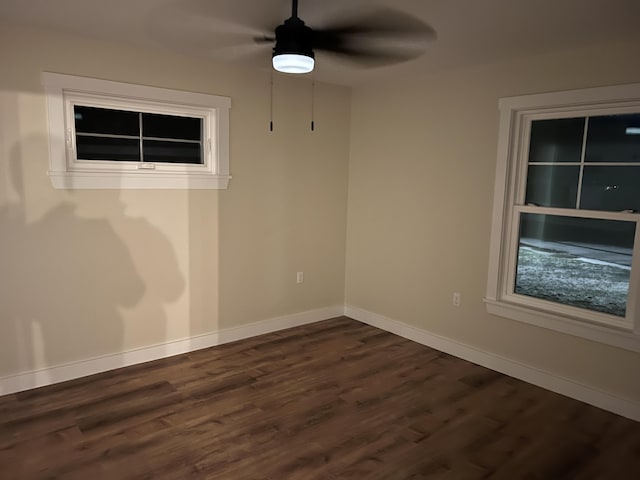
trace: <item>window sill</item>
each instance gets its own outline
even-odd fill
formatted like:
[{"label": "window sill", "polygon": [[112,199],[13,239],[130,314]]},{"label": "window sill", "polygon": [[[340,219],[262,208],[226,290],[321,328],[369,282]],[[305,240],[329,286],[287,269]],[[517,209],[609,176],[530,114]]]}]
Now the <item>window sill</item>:
[{"label": "window sill", "polygon": [[139,172],[59,172],[49,171],[48,174],[55,189],[61,189],[226,189],[232,176],[204,174],[191,174],[163,173],[155,172],[151,173]]},{"label": "window sill", "polygon": [[527,323],[552,330],[625,349],[636,352],[640,352],[640,336],[633,333],[588,323],[562,316],[493,299],[485,298],[488,313],[502,317]]}]

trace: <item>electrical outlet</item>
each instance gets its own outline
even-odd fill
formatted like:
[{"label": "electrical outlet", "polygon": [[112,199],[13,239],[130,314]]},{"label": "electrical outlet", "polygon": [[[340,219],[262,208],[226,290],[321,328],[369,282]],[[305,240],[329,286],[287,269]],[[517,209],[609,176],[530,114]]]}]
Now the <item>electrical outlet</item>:
[{"label": "electrical outlet", "polygon": [[302,284],[304,280],[304,273],[302,272],[297,272],[296,279],[296,283],[298,284]]},{"label": "electrical outlet", "polygon": [[457,292],[454,292],[453,294],[453,298],[452,300],[453,306],[458,307],[461,305],[461,293]]}]

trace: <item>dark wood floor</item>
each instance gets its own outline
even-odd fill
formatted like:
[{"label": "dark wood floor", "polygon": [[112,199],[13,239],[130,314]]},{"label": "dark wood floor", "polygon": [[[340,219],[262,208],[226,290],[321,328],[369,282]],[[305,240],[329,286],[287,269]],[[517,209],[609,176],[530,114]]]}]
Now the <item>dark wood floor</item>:
[{"label": "dark wood floor", "polygon": [[346,318],[341,318],[0,398],[0,478],[5,479],[265,479],[399,479],[640,479],[640,424],[491,371]]}]

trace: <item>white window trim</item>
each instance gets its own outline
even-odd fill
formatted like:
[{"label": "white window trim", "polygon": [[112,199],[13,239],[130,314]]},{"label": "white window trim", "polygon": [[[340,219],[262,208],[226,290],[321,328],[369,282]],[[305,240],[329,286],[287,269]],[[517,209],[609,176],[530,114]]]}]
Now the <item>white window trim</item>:
[{"label": "white window trim", "polygon": [[[226,189],[231,177],[229,173],[229,112],[232,101],[227,97],[131,84],[53,73],[43,72],[42,79],[46,94],[49,135],[49,176],[56,189]],[[169,164],[161,163],[142,165],[137,162],[92,162],[77,160],[75,154],[73,128],[73,104],[82,103],[131,110],[202,117],[204,128],[203,148],[205,161],[203,165]]]},{"label": "white window trim", "polygon": [[[630,350],[640,353],[640,307],[639,303],[640,269],[639,255],[633,255],[627,310],[634,313],[634,318],[628,317],[623,321],[611,321],[609,325],[593,322],[595,317],[585,310],[556,304],[555,307],[544,301],[528,301],[521,296],[510,294],[508,286],[509,275],[513,275],[514,248],[515,210],[524,211],[528,207],[518,204],[524,175],[519,174],[529,146],[521,140],[528,137],[527,131],[531,118],[558,117],[558,112],[568,112],[566,116],[585,115],[598,111],[604,114],[612,109],[620,111],[629,106],[640,112],[640,83],[618,86],[604,87],[503,98],[499,100],[500,120],[492,218],[492,224],[487,287],[485,302],[489,313]],[[638,221],[638,214],[603,212],[601,217],[622,220]],[[640,245],[640,223],[636,229],[634,253]],[[581,216],[580,210],[571,210],[571,216]],[[536,206],[535,213],[550,213]],[[551,308],[543,307],[547,303]]]}]

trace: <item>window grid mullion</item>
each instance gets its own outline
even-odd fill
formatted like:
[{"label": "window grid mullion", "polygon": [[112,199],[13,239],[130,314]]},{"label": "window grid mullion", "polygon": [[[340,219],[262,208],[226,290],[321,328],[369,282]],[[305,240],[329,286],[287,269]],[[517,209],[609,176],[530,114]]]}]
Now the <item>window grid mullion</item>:
[{"label": "window grid mullion", "polygon": [[177,143],[192,144],[198,144],[198,145],[202,143],[202,141],[198,140],[177,139],[175,138],[153,137],[143,136],[143,139],[146,140],[162,141],[169,142]]},{"label": "window grid mullion", "polygon": [[76,136],[91,137],[102,138],[125,139],[137,140],[140,136],[124,135],[110,134],[90,133],[86,133],[78,132],[77,131]]},{"label": "window grid mullion", "polygon": [[588,115],[585,119],[581,152],[581,157],[580,162],[578,183],[576,203],[576,209],[580,209],[581,204],[582,182],[583,184],[584,169],[586,153],[586,146],[588,133],[589,121]]},{"label": "window grid mullion", "polygon": [[139,141],[140,157],[140,161],[142,162],[146,161],[144,160],[143,139],[143,127],[142,116],[142,112],[138,112],[139,120]]},{"label": "window grid mullion", "polygon": [[[640,162],[586,162],[585,160],[584,165],[587,166],[604,166],[608,167],[617,166],[640,166]],[[580,166],[582,162],[529,162],[528,165],[539,166]]]},{"label": "window grid mullion", "polygon": [[534,213],[539,214],[560,216],[565,217],[590,218],[608,220],[626,221],[637,222],[639,217],[637,213],[624,212],[601,210],[579,210],[571,208],[548,207],[527,205],[518,205],[513,207],[522,213]]}]

